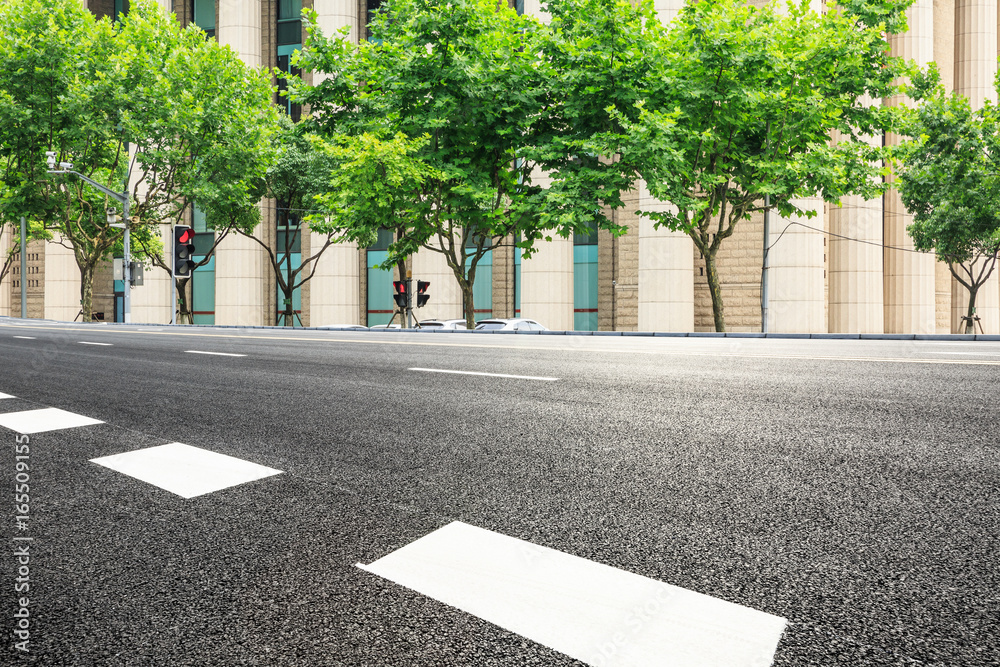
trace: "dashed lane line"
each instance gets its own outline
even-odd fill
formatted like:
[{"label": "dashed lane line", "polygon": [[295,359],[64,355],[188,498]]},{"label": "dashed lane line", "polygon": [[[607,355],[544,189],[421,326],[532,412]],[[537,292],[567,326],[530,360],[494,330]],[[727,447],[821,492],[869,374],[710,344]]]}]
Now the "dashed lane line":
[{"label": "dashed lane line", "polygon": [[467,375],[519,379],[543,381],[556,381],[560,378],[550,377],[526,376],[520,375],[478,372],[455,370],[420,368],[409,368],[408,370],[412,371],[438,373]]},{"label": "dashed lane line", "polygon": [[113,346],[113,344],[109,343],[96,342],[86,341],[78,341],[78,344],[84,345],[101,346]]},{"label": "dashed lane line", "polygon": [[248,355],[242,354],[233,353],[213,352],[205,351],[189,350],[185,350],[186,353],[217,356],[240,357],[244,357]]}]

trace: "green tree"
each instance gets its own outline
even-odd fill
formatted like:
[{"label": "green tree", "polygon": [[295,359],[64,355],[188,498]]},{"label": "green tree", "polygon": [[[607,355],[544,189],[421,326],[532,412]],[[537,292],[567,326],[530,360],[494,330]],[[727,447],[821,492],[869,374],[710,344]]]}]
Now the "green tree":
[{"label": "green tree", "polygon": [[1000,247],[1000,114],[996,105],[987,101],[982,109],[973,110],[968,99],[956,93],[946,94],[934,65],[929,70],[914,76],[911,96],[921,102],[907,117],[903,130],[910,138],[898,147],[895,182],[903,203],[914,217],[907,229],[917,250],[934,251],[939,259],[947,263],[951,274],[970,292],[964,333],[974,333],[977,293],[994,272]]},{"label": "green tree", "polygon": [[[314,15],[308,15],[309,36],[299,66],[330,75],[317,86],[299,88],[297,99],[312,106],[311,128],[328,142],[330,152],[339,162],[326,192],[317,198],[344,239],[370,245],[381,226],[399,231],[382,268],[395,266],[421,248],[443,254],[462,292],[467,325],[474,326],[473,288],[479,262],[492,249],[515,243],[528,256],[538,240],[585,230],[592,224],[619,234],[625,230],[600,214],[601,206],[621,207],[620,191],[631,184],[616,161],[600,159],[583,135],[596,127],[583,113],[600,114],[611,102],[603,91],[580,85],[572,91],[578,99],[565,100],[571,87],[559,82],[558,63],[538,56],[556,31],[491,0],[394,0],[375,16],[371,26],[373,41],[354,45],[343,39],[326,39],[316,28]],[[628,3],[595,0],[589,4],[617,7],[619,12],[634,12]],[[598,32],[590,31],[594,52],[609,53]],[[585,22],[565,21],[567,29],[581,29]],[[580,47],[572,55],[583,56],[588,49]],[[571,64],[573,56],[565,56],[560,64]]]},{"label": "green tree", "polygon": [[[280,125],[282,130],[277,143],[279,147],[277,157],[268,167],[265,176],[266,195],[277,202],[276,213],[277,231],[273,244],[259,228],[256,233],[240,230],[245,235],[257,242],[266,253],[284,302],[283,310],[278,316],[276,322],[293,327],[296,316],[293,306],[293,294],[314,276],[320,257],[335,241],[336,230],[324,216],[311,216],[308,223],[303,223],[304,218],[316,210],[315,195],[325,191],[334,165],[330,152],[295,126],[289,118],[282,116]],[[309,247],[308,256],[300,255],[301,259],[297,266],[293,264],[293,254],[302,248],[303,235],[308,232],[316,234],[310,239],[319,243]]]},{"label": "green tree", "polygon": [[[740,0],[697,0],[686,5],[656,46],[655,65],[635,122],[621,112],[625,133],[621,159],[634,167],[655,198],[673,205],[674,210],[644,213],[659,226],[688,233],[703,257],[716,330],[725,332],[725,317],[716,257],[721,244],[734,233],[737,223],[764,209],[765,196],[781,215],[815,215],[814,211],[801,210],[796,199],[818,195],[830,203],[852,193],[872,199],[882,193],[883,149],[869,146],[862,138],[893,127],[895,110],[865,102],[880,99],[895,91],[894,81],[908,69],[904,61],[890,56],[884,34],[906,31],[904,12],[912,0],[844,0],[823,16],[810,11],[808,1],[779,8],[773,3],[757,9]],[[839,131],[843,137],[836,145],[829,142],[832,131]]]},{"label": "green tree", "polygon": [[109,226],[106,215],[112,205],[99,192],[72,176],[47,177],[44,152],[52,149],[79,172],[115,191],[130,191],[132,242],[146,261],[169,271],[163,256],[159,225],[180,222],[190,201],[219,214],[210,218],[227,233],[229,224],[257,225],[256,199],[269,154],[274,115],[269,72],[246,67],[232,51],[207,40],[195,26],[184,31],[151,0],[136,0],[121,23],[97,19],[76,0],[0,2],[0,52],[8,66],[0,74],[0,148],[4,162],[3,183],[13,194],[3,200],[0,215],[7,220],[26,212],[53,232],[57,241],[72,249],[81,273],[81,304],[84,321],[90,320],[94,272],[99,264],[122,247],[122,230]]},{"label": "green tree", "polygon": [[[217,246],[231,233],[249,233],[260,224],[259,200],[263,193],[263,178],[275,155],[274,139],[278,114],[272,103],[271,71],[245,65],[233,51],[210,39],[194,24],[183,30],[175,17],[164,13],[153,0],[134,2],[116,37],[117,75],[94,84],[119,101],[118,116],[126,136],[132,138],[131,181],[134,213],[147,224],[180,224],[193,203],[206,214],[207,230],[214,232],[213,242],[195,268],[208,264]],[[140,237],[136,246],[148,262],[172,275],[170,262],[155,239],[150,244]],[[176,277],[180,322],[192,322],[189,293],[190,277]]]}]

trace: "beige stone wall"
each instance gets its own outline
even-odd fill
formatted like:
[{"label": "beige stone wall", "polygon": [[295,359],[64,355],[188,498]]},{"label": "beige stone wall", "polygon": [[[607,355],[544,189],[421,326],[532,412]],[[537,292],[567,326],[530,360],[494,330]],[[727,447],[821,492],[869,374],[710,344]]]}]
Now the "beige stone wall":
[{"label": "beige stone wall", "polygon": [[45,318],[64,321],[72,321],[77,318],[80,312],[80,273],[72,250],[60,244],[57,237],[54,241],[45,243],[44,258],[44,274],[43,278]]},{"label": "beige stone wall", "polygon": [[[763,214],[754,214],[751,218],[738,223],[733,235],[723,241],[717,254],[717,267],[719,272],[727,331],[736,332],[760,332],[761,320],[760,285],[763,254]],[[694,331],[715,331],[711,298],[704,271],[704,259],[692,242],[694,291]],[[772,213],[771,230],[775,239],[775,217]]]},{"label": "beige stone wall", "polygon": [[[14,295],[14,283],[17,277],[14,270],[15,268],[19,267],[19,257],[15,257],[15,260],[11,266],[7,274],[0,283],[0,316],[11,316],[10,310],[12,299],[19,299],[20,289],[17,290],[17,296]],[[0,263],[6,260],[10,248],[12,244],[13,238],[10,225],[4,225],[0,230]]]},{"label": "beige stone wall", "polygon": [[[637,280],[638,286],[638,331],[691,331],[694,327],[694,305],[693,240],[683,231],[674,232],[664,228],[655,228],[653,220],[644,217],[639,220],[639,243]],[[640,183],[640,208],[645,211],[665,211],[670,206],[654,199],[649,193],[645,183]]]},{"label": "beige stone wall", "polygon": [[574,326],[574,304],[573,283],[574,277],[573,244],[572,238],[566,239],[557,236],[548,241],[543,240],[535,243],[535,253],[529,258],[522,259],[521,270],[522,283],[521,292],[521,316],[536,320],[551,330],[572,330]]},{"label": "beige stone wall", "polygon": [[[443,253],[422,248],[412,257],[411,266],[413,289],[416,289],[416,280],[427,280],[431,283],[428,293],[432,295],[427,305],[418,311],[418,318],[423,319],[456,319],[464,317],[461,291],[454,273],[447,263],[446,257]],[[477,280],[492,280],[492,273],[477,271]],[[488,303],[484,308],[492,307]],[[434,247],[439,247],[436,242]]]},{"label": "beige stone wall", "polygon": [[491,278],[492,282],[493,312],[493,318],[510,318],[515,317],[514,309],[515,299],[515,249],[512,245],[514,238],[508,237],[501,246],[494,248],[492,252],[493,269]]}]

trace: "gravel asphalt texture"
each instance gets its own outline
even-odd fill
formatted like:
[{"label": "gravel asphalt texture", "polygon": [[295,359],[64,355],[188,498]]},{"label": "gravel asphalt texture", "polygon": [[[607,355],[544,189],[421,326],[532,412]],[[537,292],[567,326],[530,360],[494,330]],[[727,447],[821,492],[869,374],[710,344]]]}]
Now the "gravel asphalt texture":
[{"label": "gravel asphalt texture", "polygon": [[[583,665],[554,651],[358,569],[455,519],[789,619],[774,665],[1000,665],[1000,343],[982,342],[614,338],[147,328],[0,322],[0,391],[18,397],[0,401],[0,413],[52,406],[107,422],[31,436],[32,633],[30,655],[13,650],[11,613],[3,613],[0,664],[96,666],[540,666]],[[283,474],[187,500],[88,461],[98,457],[177,441],[284,470]],[[413,372],[414,367],[559,377],[555,382]],[[0,427],[0,471],[13,489],[14,433]],[[0,601],[12,610],[16,563],[8,554],[0,565]],[[246,354],[241,358],[185,354],[191,349]],[[8,515],[5,542],[16,534]]]}]

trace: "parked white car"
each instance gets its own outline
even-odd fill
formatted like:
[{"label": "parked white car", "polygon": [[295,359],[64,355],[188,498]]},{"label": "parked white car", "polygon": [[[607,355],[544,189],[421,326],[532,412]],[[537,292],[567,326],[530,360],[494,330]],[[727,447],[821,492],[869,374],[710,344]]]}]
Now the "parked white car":
[{"label": "parked white car", "polygon": [[476,327],[476,331],[489,330],[535,331],[548,331],[549,329],[536,321],[530,319],[520,318],[513,318],[509,319],[489,319],[480,321]]},{"label": "parked white car", "polygon": [[395,324],[388,324],[374,325],[368,328],[371,330],[390,329],[400,329],[402,325],[394,323]]},{"label": "parked white car", "polygon": [[419,328],[424,329],[440,329],[463,330],[467,330],[466,320],[462,319],[452,319],[448,320],[426,320],[419,322]]}]

